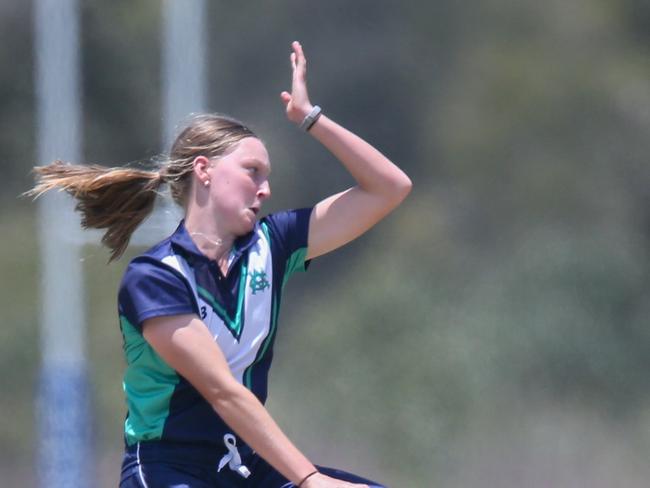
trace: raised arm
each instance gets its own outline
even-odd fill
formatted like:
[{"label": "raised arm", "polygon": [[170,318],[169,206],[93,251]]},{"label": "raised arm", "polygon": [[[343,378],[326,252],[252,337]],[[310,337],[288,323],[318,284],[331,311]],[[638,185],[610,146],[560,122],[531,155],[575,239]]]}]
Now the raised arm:
[{"label": "raised arm", "polygon": [[[322,114],[308,131],[340,161],[356,181],[356,186],[324,199],[315,206],[310,219],[307,259],[313,258],[331,251],[355,239],[373,226],[401,203],[411,190],[412,184],[407,175],[370,144]],[[292,65],[292,92],[282,92],[281,97],[285,104],[288,118],[299,125],[314,108],[309,100],[306,83],[306,60],[301,45],[295,41],[292,45],[291,61]]]},{"label": "raised arm", "polygon": [[[257,398],[233,377],[223,354],[203,322],[195,315],[178,315],[148,319],[143,324],[143,335],[159,355],[173,368],[193,385],[210,404],[221,418],[247,443],[270,464],[284,476],[296,485],[317,468],[297,449],[280,429]],[[353,484],[333,479],[319,473],[308,478],[300,488],[340,488],[366,486]]]}]

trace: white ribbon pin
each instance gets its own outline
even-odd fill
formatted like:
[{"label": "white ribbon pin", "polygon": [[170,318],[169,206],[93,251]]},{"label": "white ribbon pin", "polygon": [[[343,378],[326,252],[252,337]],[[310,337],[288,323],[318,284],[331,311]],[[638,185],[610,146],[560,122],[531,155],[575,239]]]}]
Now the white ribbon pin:
[{"label": "white ribbon pin", "polygon": [[236,471],[241,477],[247,478],[250,476],[251,472],[246,466],[242,464],[241,457],[237,448],[235,436],[231,434],[226,434],[224,437],[224,443],[228,450],[228,453],[223,456],[219,463],[218,470],[219,473],[227,463],[231,470]]}]

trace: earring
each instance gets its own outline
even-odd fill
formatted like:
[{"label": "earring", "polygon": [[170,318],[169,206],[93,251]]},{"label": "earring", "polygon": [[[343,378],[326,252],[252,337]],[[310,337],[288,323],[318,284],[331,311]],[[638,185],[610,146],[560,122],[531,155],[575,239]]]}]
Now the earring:
[{"label": "earring", "polygon": [[204,182],[204,186],[207,186],[205,187],[209,186],[210,182],[209,180],[205,180]]}]

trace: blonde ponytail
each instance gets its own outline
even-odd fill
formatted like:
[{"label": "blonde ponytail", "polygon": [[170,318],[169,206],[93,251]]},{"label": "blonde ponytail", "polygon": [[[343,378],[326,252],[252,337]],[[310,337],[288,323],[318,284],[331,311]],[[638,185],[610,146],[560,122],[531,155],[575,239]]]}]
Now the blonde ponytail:
[{"label": "blonde ponytail", "polygon": [[67,192],[77,200],[76,210],[82,214],[81,224],[83,228],[106,229],[101,242],[111,250],[111,261],[117,259],[123,254],[134,231],[152,211],[159,188],[165,181],[160,172],[125,168],[109,168],[97,165],[74,165],[56,161],[48,165],[34,168],[38,184],[26,194],[35,198],[48,191],[56,188]]}]

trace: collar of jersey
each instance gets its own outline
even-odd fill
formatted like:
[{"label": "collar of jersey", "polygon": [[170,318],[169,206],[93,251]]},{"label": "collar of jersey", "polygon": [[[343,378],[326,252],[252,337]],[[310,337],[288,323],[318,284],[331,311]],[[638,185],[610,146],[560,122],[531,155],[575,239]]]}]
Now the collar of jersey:
[{"label": "collar of jersey", "polygon": [[[236,312],[234,317],[230,317],[228,313],[218,302],[209,291],[197,285],[197,291],[202,298],[208,301],[214,310],[237,340],[240,338],[243,328],[243,304],[245,280],[247,264],[244,260],[241,265],[243,270],[241,274],[238,296],[238,303]],[[212,261],[199,250],[190,236],[182,220],[170,240],[174,251],[182,255],[186,260],[198,263],[207,263]],[[232,252],[234,264],[246,250],[256,243],[259,238],[257,230],[259,224],[256,223],[255,228],[249,233],[236,239]]]},{"label": "collar of jersey", "polygon": [[[182,219],[171,238],[171,242],[176,251],[180,251],[181,254],[192,259],[209,262],[211,260],[201,252],[191,238]],[[254,229],[247,234],[239,237],[235,240],[234,246],[231,252],[233,255],[233,262],[236,262],[243,253],[256,243],[259,238],[258,232],[259,223],[256,223]]]}]

